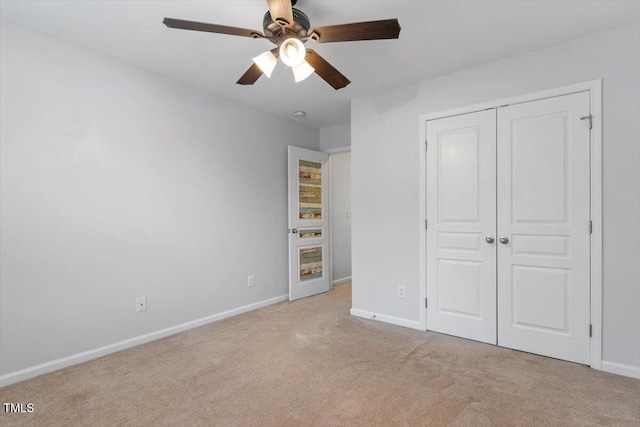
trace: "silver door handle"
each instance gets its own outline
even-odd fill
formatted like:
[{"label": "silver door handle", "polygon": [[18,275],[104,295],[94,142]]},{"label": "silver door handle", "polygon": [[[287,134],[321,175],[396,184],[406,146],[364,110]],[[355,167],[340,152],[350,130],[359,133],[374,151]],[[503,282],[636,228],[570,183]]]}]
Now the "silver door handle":
[{"label": "silver door handle", "polygon": [[486,242],[490,244],[494,243],[495,240],[493,236],[487,236],[485,240],[486,240]]},{"label": "silver door handle", "polygon": [[507,244],[509,241],[508,237],[502,237],[499,239],[500,243],[505,244]]},{"label": "silver door handle", "polygon": [[295,228],[294,228],[290,230],[292,232],[290,233],[296,234],[300,231],[299,230]]}]

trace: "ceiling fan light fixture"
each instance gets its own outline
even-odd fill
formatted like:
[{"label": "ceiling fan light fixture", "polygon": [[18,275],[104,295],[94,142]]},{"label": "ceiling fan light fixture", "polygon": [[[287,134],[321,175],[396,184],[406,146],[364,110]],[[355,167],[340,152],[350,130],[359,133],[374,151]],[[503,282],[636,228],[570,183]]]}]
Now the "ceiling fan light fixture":
[{"label": "ceiling fan light fixture", "polygon": [[310,39],[320,43],[345,42],[371,40],[398,39],[401,29],[398,19],[391,19],[312,27],[308,15],[293,7],[297,0],[267,0],[268,10],[263,16],[262,31],[203,22],[185,20],[165,17],[163,23],[167,28],[222,34],[268,40],[278,46],[270,51],[258,56],[236,83],[240,85],[253,85],[264,74],[270,77],[277,63],[277,58],[281,58],[285,65],[293,69],[296,82],[302,81],[314,72],[336,90],[343,88],[352,83],[344,75],[312,49],[305,49],[304,43]]},{"label": "ceiling fan light fixture", "polygon": [[266,51],[260,55],[251,59],[269,79],[277,63],[277,59],[275,55],[270,51]]},{"label": "ceiling fan light fixture", "polygon": [[294,76],[295,83],[302,81],[308,77],[316,71],[306,60],[296,66],[292,67],[293,72]]},{"label": "ceiling fan light fixture", "polygon": [[279,54],[281,59],[284,64],[290,67],[295,67],[301,64],[305,60],[306,54],[306,50],[303,44],[299,39],[295,38],[290,38],[281,43]]}]

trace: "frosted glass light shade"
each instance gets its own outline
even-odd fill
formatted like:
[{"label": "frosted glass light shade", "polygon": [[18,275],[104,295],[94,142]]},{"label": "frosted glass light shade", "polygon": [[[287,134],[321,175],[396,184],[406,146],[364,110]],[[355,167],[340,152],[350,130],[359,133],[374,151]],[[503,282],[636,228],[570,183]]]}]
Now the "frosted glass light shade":
[{"label": "frosted glass light shade", "polygon": [[289,38],[281,44],[279,53],[281,59],[284,64],[290,67],[294,67],[302,63],[305,59],[306,54],[306,50],[302,42],[295,38]]},{"label": "frosted glass light shade", "polygon": [[256,57],[252,58],[253,61],[269,79],[277,63],[277,58],[271,51],[267,51]]},{"label": "frosted glass light shade", "polygon": [[298,65],[292,68],[294,76],[295,82],[299,82],[305,79],[315,72],[315,70],[306,60]]}]

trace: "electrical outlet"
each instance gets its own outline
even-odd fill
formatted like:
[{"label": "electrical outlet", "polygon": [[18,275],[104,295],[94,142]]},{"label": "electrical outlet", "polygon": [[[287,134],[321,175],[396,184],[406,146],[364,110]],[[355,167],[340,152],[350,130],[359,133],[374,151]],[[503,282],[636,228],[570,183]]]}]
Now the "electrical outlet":
[{"label": "electrical outlet", "polygon": [[398,288],[398,297],[401,298],[405,298],[406,292],[406,286],[404,285],[399,285]]},{"label": "electrical outlet", "polygon": [[147,304],[146,297],[142,296],[144,297],[140,297],[136,298],[136,312],[142,312],[147,310]]},{"label": "electrical outlet", "polygon": [[248,287],[252,287],[255,286],[255,276],[253,275],[249,275],[248,277],[247,284],[248,282]]}]

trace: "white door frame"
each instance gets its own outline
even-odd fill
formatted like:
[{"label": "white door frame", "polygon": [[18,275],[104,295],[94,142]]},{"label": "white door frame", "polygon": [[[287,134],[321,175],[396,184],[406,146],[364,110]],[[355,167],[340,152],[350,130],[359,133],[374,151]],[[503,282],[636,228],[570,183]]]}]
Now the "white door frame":
[{"label": "white door frame", "polygon": [[590,312],[592,329],[590,360],[590,366],[598,370],[602,370],[602,79],[589,81],[482,103],[421,115],[419,119],[420,136],[418,145],[419,171],[419,257],[420,325],[423,330],[427,330],[425,301],[426,293],[426,232],[425,228],[426,210],[426,170],[425,159],[426,137],[426,121],[470,113],[488,109],[588,91],[590,95],[590,110],[592,127],[591,134],[591,164],[590,168],[591,178],[591,219],[594,227],[591,236],[590,270],[591,282],[590,288],[591,298]]}]

